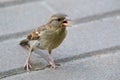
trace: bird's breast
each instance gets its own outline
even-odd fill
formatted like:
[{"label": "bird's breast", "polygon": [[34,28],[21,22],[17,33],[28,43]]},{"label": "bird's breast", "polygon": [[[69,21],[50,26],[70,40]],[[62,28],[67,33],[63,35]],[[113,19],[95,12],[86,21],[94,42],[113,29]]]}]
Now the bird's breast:
[{"label": "bird's breast", "polygon": [[43,32],[41,35],[41,37],[39,41],[40,43],[40,47],[39,45],[40,49],[53,49],[59,46],[66,36],[66,30],[57,30],[53,32],[54,31],[51,31]]}]

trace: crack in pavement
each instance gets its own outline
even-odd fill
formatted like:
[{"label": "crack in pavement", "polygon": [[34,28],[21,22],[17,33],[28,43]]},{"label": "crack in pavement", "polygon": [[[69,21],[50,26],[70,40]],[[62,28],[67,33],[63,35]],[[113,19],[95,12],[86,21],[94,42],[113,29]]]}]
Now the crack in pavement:
[{"label": "crack in pavement", "polygon": [[97,14],[85,17],[76,19],[74,20],[73,25],[84,23],[90,22],[93,21],[100,20],[106,18],[117,16],[119,15],[120,17],[120,10],[113,10],[115,11],[104,12],[106,13]]},{"label": "crack in pavement", "polygon": [[2,42],[6,41],[10,39],[14,39],[22,37],[32,31],[33,30],[28,30],[26,31],[20,32],[8,34],[2,35],[0,37],[0,42]]},{"label": "crack in pavement", "polygon": [[[85,23],[98,20],[110,17],[119,16],[120,16],[120,10],[116,10],[112,11],[101,14],[94,15],[81,18],[79,18],[71,21],[74,21],[72,22],[72,26],[79,24]],[[27,31],[13,33],[9,34],[3,35],[0,36],[0,41],[2,42],[10,39],[17,38],[18,38],[25,35],[31,31],[32,30],[25,30]]]},{"label": "crack in pavement", "polygon": [[[108,48],[107,48],[95,51],[85,53],[77,55],[70,57],[63,58],[61,59],[55,60],[56,63],[61,63],[70,62],[71,61],[81,59],[79,60],[83,59],[94,56],[107,54],[111,54],[113,51],[113,53],[119,51],[120,51],[120,46],[116,46]],[[18,68],[6,71],[2,72],[0,72],[0,79],[1,79],[12,76],[24,73],[28,72],[24,70],[23,67],[19,67],[21,68]],[[32,64],[35,68],[37,65],[38,68],[33,69],[29,72],[36,71],[43,70],[48,67],[44,65],[39,64],[41,63],[35,63],[37,64]]]},{"label": "crack in pavement", "polygon": [[[19,68],[12,69],[7,71],[1,72],[0,73],[0,79],[1,79],[15,75],[22,74],[22,73],[26,73],[27,72],[26,69],[25,71],[23,67],[19,67]],[[41,70],[43,70],[48,66],[41,65],[41,63],[35,63],[37,64],[32,64],[33,69],[32,67],[31,71],[29,71],[29,72]]]}]

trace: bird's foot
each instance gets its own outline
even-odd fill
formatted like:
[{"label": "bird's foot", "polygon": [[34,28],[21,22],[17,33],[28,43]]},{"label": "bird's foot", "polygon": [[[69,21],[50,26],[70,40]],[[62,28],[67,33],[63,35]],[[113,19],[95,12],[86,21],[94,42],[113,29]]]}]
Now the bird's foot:
[{"label": "bird's foot", "polygon": [[32,67],[30,63],[26,62],[24,66],[24,69],[28,71],[30,71],[30,70]]},{"label": "bird's foot", "polygon": [[56,64],[52,61],[49,62],[50,66],[49,64],[50,68],[54,68],[55,69],[56,68]]},{"label": "bird's foot", "polygon": [[[57,68],[57,67],[62,65],[59,64],[55,64],[55,68]],[[50,64],[45,67],[52,68],[53,68]]]}]

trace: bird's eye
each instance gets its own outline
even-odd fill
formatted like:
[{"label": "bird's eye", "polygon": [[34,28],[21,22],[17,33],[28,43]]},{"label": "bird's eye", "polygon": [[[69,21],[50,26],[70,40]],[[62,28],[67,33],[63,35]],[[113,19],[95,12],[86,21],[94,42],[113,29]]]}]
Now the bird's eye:
[{"label": "bird's eye", "polygon": [[56,20],[61,21],[61,19],[59,18]]}]

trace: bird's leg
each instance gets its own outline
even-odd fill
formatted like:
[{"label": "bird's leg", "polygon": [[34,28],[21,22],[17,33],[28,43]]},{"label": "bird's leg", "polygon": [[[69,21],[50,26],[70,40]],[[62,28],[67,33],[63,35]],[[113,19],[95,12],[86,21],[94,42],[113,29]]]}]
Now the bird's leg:
[{"label": "bird's leg", "polygon": [[55,62],[54,61],[51,55],[51,50],[47,51],[49,52],[49,56],[50,60],[49,63],[52,68],[56,68]]},{"label": "bird's leg", "polygon": [[30,46],[26,45],[24,47],[29,50],[30,48]]},{"label": "bird's leg", "polygon": [[27,56],[26,62],[24,66],[24,69],[28,71],[31,69],[29,68],[33,68],[32,67],[30,63],[30,59],[32,51],[32,48],[29,48],[29,52],[28,57]]}]

